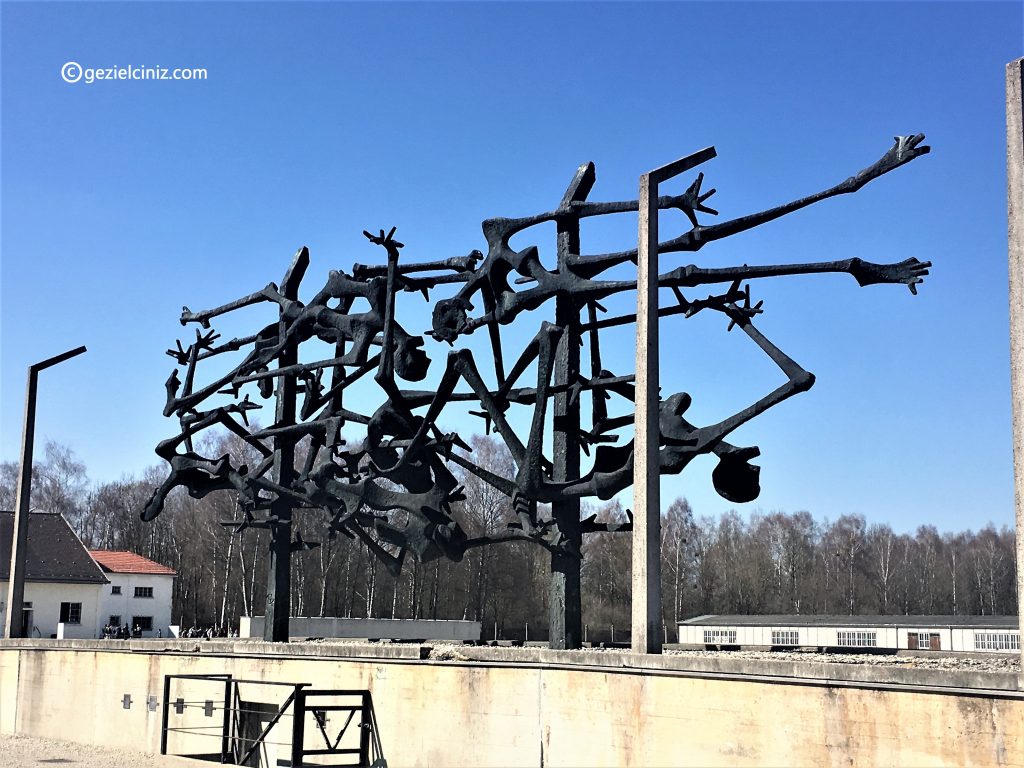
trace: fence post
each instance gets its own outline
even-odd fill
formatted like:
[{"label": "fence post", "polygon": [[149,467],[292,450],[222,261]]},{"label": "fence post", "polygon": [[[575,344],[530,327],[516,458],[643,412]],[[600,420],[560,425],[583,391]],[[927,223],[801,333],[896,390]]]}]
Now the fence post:
[{"label": "fence post", "polygon": [[301,768],[304,760],[304,739],[305,705],[306,692],[300,686],[296,686],[293,703],[293,726],[291,756],[291,762],[292,768]]},{"label": "fence post", "polygon": [[369,755],[370,731],[372,727],[372,720],[370,694],[367,690],[362,693],[362,707],[360,729],[360,766],[369,766],[370,762]]},{"label": "fence post", "polygon": [[171,675],[165,675],[164,677],[162,710],[161,719],[160,755],[167,755],[167,750],[169,707],[169,702],[171,679]]},{"label": "fence post", "polygon": [[[222,764],[230,763],[234,763],[234,750],[232,744],[232,736],[233,682],[231,675],[227,675],[224,684],[224,713],[222,733],[221,758]],[[228,759],[230,753],[231,760]]]}]

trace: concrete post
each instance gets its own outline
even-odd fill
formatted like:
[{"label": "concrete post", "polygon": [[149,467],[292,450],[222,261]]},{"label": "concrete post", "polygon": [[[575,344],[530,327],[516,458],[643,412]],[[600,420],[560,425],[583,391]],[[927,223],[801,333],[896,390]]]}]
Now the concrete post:
[{"label": "concrete post", "polygon": [[640,176],[637,275],[637,301],[634,442],[634,509],[632,543],[632,610],[631,645],[633,653],[662,653],[661,569],[660,548],[661,540],[659,390],[658,291],[658,196],[659,184],[714,157],[717,153],[710,147]]},{"label": "concrete post", "polygon": [[636,653],[660,653],[662,649],[656,627],[661,618],[660,535],[659,392],[658,288],[658,181],[649,174],[640,177],[638,243],[634,466],[634,510],[632,544],[632,651]]},{"label": "concrete post", "polygon": [[[1007,147],[1009,296],[1011,385],[1016,504],[1016,564],[1019,616],[1024,616],[1024,114],[1024,85],[1024,59],[1017,59],[1006,66],[1006,113]],[[1020,653],[1024,663],[1024,643]]]},{"label": "concrete post", "polygon": [[24,587],[28,536],[28,516],[30,511],[31,481],[38,372],[85,352],[87,348],[83,346],[29,366],[28,371],[19,475],[16,496],[16,503],[12,541],[10,572],[4,630],[4,637],[11,638],[23,636]]}]

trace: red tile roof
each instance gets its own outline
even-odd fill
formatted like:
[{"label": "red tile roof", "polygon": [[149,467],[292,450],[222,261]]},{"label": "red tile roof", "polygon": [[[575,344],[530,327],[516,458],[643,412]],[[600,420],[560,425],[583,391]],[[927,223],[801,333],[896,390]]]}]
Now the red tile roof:
[{"label": "red tile roof", "polygon": [[90,554],[103,571],[110,573],[128,573],[166,575],[177,575],[174,570],[134,553],[126,551],[98,550],[90,550]]}]

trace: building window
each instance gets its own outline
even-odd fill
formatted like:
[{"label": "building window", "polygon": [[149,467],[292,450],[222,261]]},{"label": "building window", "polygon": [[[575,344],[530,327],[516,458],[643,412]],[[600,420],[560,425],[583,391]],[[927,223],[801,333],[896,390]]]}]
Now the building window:
[{"label": "building window", "polygon": [[842,647],[877,647],[877,633],[872,631],[838,631],[838,645]]},{"label": "building window", "polygon": [[82,604],[79,602],[62,602],[60,608],[60,622],[67,624],[81,624],[81,610]]},{"label": "building window", "polygon": [[737,636],[736,630],[704,630],[704,644],[727,645],[735,645]]},{"label": "building window", "polygon": [[115,585],[111,587],[111,594],[114,595],[120,595],[122,594],[122,590],[121,586],[117,585]]},{"label": "building window", "polygon": [[132,623],[133,632],[136,629],[143,632],[152,631],[152,616],[133,616]]},{"label": "building window", "polygon": [[110,615],[108,623],[109,626],[118,627],[121,625],[121,615]]},{"label": "building window", "polygon": [[977,632],[975,635],[975,650],[1010,651],[1016,651],[1020,650],[1020,637],[1019,633],[1011,632],[1000,633],[992,632]]},{"label": "building window", "polygon": [[788,630],[784,631],[778,630],[772,630],[771,637],[772,645],[783,646],[795,646],[799,644],[799,632]]},{"label": "building window", "polygon": [[911,650],[941,650],[941,638],[940,633],[917,631],[909,631],[907,637],[907,647]]},{"label": "building window", "polygon": [[134,598],[153,598],[153,587],[135,587],[134,592]]}]

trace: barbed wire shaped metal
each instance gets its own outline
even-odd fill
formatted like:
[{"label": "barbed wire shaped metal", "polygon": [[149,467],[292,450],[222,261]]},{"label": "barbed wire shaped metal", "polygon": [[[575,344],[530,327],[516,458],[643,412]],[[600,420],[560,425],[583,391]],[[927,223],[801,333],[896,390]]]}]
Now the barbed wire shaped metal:
[{"label": "barbed wire shaped metal", "polygon": [[[141,513],[145,521],[158,516],[169,493],[181,486],[196,499],[218,490],[236,491],[242,517],[226,523],[238,531],[255,527],[291,530],[291,510],[325,510],[327,535],[358,537],[397,575],[407,554],[425,562],[442,556],[459,561],[470,548],[507,541],[527,541],[578,558],[581,534],[630,529],[632,525],[541,515],[537,508],[585,498],[609,499],[632,485],[633,441],[620,445],[618,431],[633,425],[633,374],[607,371],[601,357],[600,331],[636,322],[634,313],[609,317],[601,301],[636,290],[636,280],[602,279],[604,272],[637,259],[637,249],[601,254],[578,254],[579,223],[587,218],[638,211],[638,201],[587,202],[596,172],[591,162],[579,168],[558,208],[523,218],[493,218],[482,223],[487,252],[424,262],[402,260],[394,229],[363,234],[386,253],[386,263],[330,272],[324,284],[305,302],[298,293],[310,261],[307,249],[299,249],[282,280],[209,311],[182,310],[181,323],[199,325],[192,340],[167,351],[178,365],[166,382],[165,416],[177,418],[181,430],[155,449],[170,470]],[[732,431],[814,384],[814,376],[767,338],[753,323],[764,307],[751,297],[750,281],[779,276],[827,273],[849,273],[861,285],[904,284],[915,294],[931,264],[913,257],[890,265],[851,258],[816,263],[709,268],[687,263],[658,275],[658,285],[672,290],[676,304],[659,309],[659,317],[719,313],[727,330],[738,328],[782,371],[784,383],[723,421],[698,427],[685,418],[692,396],[679,390],[660,401],[660,472],[677,475],[698,455],[713,454],[719,461],[710,478],[720,496],[741,504],[759,495],[758,447],[728,443]],[[706,204],[716,190],[702,191],[703,172],[682,195],[659,197],[658,208],[682,211],[691,227],[657,246],[660,254],[695,252],[712,242],[746,231],[831,197],[848,193],[930,151],[919,134],[901,137],[877,162],[831,188],[774,208],[708,226],[700,219],[719,213]],[[507,496],[512,520],[504,531],[470,538],[458,523],[452,507],[464,498],[457,471],[470,473]],[[500,476],[474,461],[469,445],[456,433],[441,430],[446,405],[467,402],[508,448],[516,469],[513,477]],[[398,298],[418,294],[432,304],[431,338],[451,345],[437,389],[419,390],[410,386],[425,379],[432,362],[424,351],[424,338],[399,324]],[[211,321],[236,310],[264,302],[277,307],[278,319],[252,335],[219,344]],[[213,428],[224,428],[250,445],[260,460],[254,465],[234,464],[230,455],[206,457],[195,450],[196,436]],[[525,313],[560,303],[554,323],[545,321],[514,359],[504,351],[498,327],[516,324]],[[536,245],[517,250],[510,245],[512,236],[551,221],[558,225],[558,265],[547,269]],[[371,374],[381,398],[375,410],[366,413],[345,406],[345,390]],[[230,370],[201,387],[196,384],[201,362],[231,353],[243,356]],[[488,374],[462,341],[479,329],[489,334]],[[334,346],[334,357],[300,364],[298,348],[314,339]],[[250,425],[249,413],[274,397],[275,421],[263,429]],[[532,409],[527,433],[516,432],[506,415],[516,405]],[[364,425],[366,436],[361,445],[348,445],[343,437],[347,424]],[[594,456],[587,472],[566,472],[581,451]],[[547,424],[562,435],[549,459],[544,452]],[[590,374],[582,373],[578,350],[585,340],[590,348]],[[581,425],[580,402],[586,392],[591,404],[588,426]],[[315,547],[296,532],[292,552]],[[299,444],[305,449],[301,467],[295,464]],[[522,381],[532,367],[536,381]]]}]

